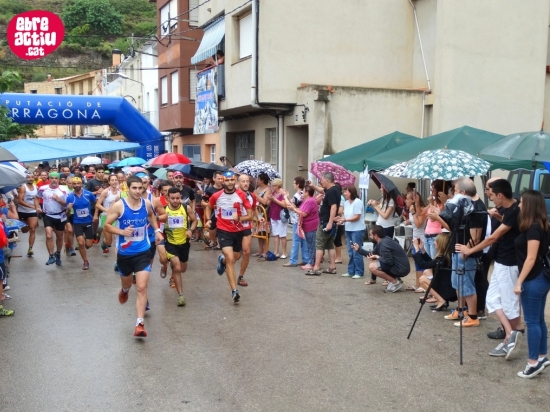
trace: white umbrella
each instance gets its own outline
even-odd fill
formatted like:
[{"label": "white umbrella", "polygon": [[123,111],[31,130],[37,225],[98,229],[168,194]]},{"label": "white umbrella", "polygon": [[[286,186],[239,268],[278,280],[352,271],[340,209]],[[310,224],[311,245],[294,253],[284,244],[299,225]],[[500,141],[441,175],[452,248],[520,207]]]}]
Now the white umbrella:
[{"label": "white umbrella", "polygon": [[17,187],[26,182],[26,175],[20,172],[16,169],[10,166],[6,165],[0,165],[0,187],[9,186],[13,186]]},{"label": "white umbrella", "polygon": [[406,169],[409,164],[409,162],[403,162],[396,164],[380,172],[382,174],[391,177],[405,177],[404,173]]},{"label": "white umbrella", "polygon": [[101,165],[102,163],[102,159],[98,157],[92,156],[88,156],[83,159],[80,164],[83,165]]}]

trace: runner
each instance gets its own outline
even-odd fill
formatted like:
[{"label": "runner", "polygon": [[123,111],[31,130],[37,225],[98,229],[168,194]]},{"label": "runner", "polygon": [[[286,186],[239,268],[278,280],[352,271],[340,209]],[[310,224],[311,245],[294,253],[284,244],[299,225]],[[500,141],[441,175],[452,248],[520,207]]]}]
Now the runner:
[{"label": "runner", "polygon": [[[240,268],[240,272],[237,283],[241,286],[245,287],[249,285],[247,283],[244,279],[244,275],[249,264],[251,248],[251,240],[252,234],[250,221],[245,221],[242,226],[246,228],[243,232],[242,247],[242,259]],[[238,179],[238,188],[246,194],[247,199],[251,205],[253,213],[256,211],[257,201],[255,194],[249,191],[250,184],[250,180],[249,176],[245,174],[241,174]]]},{"label": "runner", "polygon": [[[65,226],[64,234],[65,252],[67,256],[76,256],[76,252],[74,248],[74,242],[73,219],[74,215],[71,210],[67,210],[67,222]],[[59,185],[62,190],[66,191],[67,195],[74,191],[74,186],[73,182],[74,176],[71,176],[66,179],[67,185],[66,187]]]},{"label": "runner", "polygon": [[182,203],[186,203],[190,205],[193,210],[195,210],[195,198],[193,190],[189,187],[184,184],[184,177],[182,173],[178,171],[173,173],[173,182],[176,188],[180,191],[181,195],[181,199]]},{"label": "runner", "polygon": [[[166,259],[170,262],[172,270],[172,276],[175,282],[175,287],[178,294],[177,306],[185,306],[185,301],[182,286],[182,274],[186,272],[190,246],[190,238],[192,232],[196,226],[197,222],[194,212],[190,206],[182,202],[180,189],[173,187],[168,190],[168,196],[169,204],[165,208],[164,214],[159,216],[160,221],[166,222],[164,226],[166,255]],[[187,227],[190,220],[191,226]]]},{"label": "runner", "polygon": [[83,184],[81,178],[73,177],[74,192],[67,196],[67,210],[73,210],[74,215],[73,222],[73,228],[79,247],[79,252],[83,260],[83,265],[82,270],[89,270],[89,265],[86,250],[92,247],[94,238],[93,224],[94,218],[97,219],[97,215],[92,214],[92,209],[96,202],[96,198],[92,192],[81,188]]},{"label": "runner", "polygon": [[[66,200],[67,194],[59,188],[59,173],[53,172],[49,174],[50,181],[49,185],[44,185],[37,190],[37,194],[34,200],[35,206],[38,213],[45,213],[43,218],[46,234],[46,244],[49,255],[46,265],[50,265],[54,263],[58,266],[61,266],[61,251],[63,244],[63,238],[65,226],[67,221],[66,208]],[[53,234],[55,230],[57,252],[54,253],[54,245]],[[43,210],[40,206],[39,201],[41,198],[43,202]]]},{"label": "runner", "polygon": [[112,233],[103,230],[107,215],[108,210],[111,206],[120,196],[119,182],[118,181],[117,175],[113,174],[109,176],[109,187],[102,191],[96,203],[96,214],[100,213],[99,218],[99,224],[98,231],[103,232],[104,241],[100,245],[104,253],[109,253],[109,249],[112,244]]},{"label": "runner", "polygon": [[34,253],[33,249],[36,233],[36,228],[38,225],[38,217],[37,210],[34,204],[34,199],[37,193],[37,189],[33,182],[33,174],[27,172],[27,182],[18,188],[18,202],[17,209],[20,220],[27,223],[29,234],[29,245],[27,255],[28,257],[32,257]]},{"label": "runner", "polygon": [[[241,257],[243,234],[249,228],[244,226],[244,222],[249,222],[253,217],[251,205],[247,199],[245,193],[235,188],[236,182],[236,178],[234,172],[228,171],[222,175],[223,189],[210,196],[206,209],[206,215],[210,216],[213,209],[217,220],[218,233],[217,234],[220,244],[223,253],[218,256],[218,262],[217,271],[220,276],[226,271],[227,278],[232,291],[232,296],[234,303],[239,302],[240,295],[236,287],[236,277],[234,265]],[[206,227],[210,227],[211,221],[210,218],[206,223]]]},{"label": "runner", "polygon": [[[165,208],[168,204],[167,198],[169,189],[174,187],[171,181],[162,181],[160,184],[161,194],[159,198],[153,198],[153,206],[157,216],[157,220],[159,220],[161,215],[165,214]],[[162,242],[156,246],[159,253],[159,259],[161,266],[160,274],[161,278],[165,278],[167,275],[167,266],[168,260],[166,257],[166,251],[164,242]],[[172,276],[170,282],[170,287],[175,288],[175,282]],[[159,226],[162,232],[164,232],[164,223],[159,222]]]},{"label": "runner", "polygon": [[[117,263],[118,271],[121,277],[121,289],[119,293],[119,301],[122,305],[127,302],[129,290],[132,285],[132,272],[136,277],[136,287],[137,293],[136,306],[137,318],[134,336],[146,337],[147,333],[144,327],[144,317],[147,300],[147,284],[151,268],[150,257],[150,243],[146,232],[149,225],[153,227],[157,244],[163,240],[149,201],[141,198],[143,191],[143,183],[138,177],[132,176],[127,179],[128,191],[128,198],[116,201],[109,209],[104,228],[108,232],[116,235],[117,245]],[[117,219],[117,227],[112,225]]]},{"label": "runner", "polygon": [[[210,198],[216,193],[222,190],[223,186],[223,176],[221,171],[214,171],[214,184],[209,186],[205,188],[204,193],[201,204],[206,209]],[[206,213],[204,214],[211,223],[210,227],[208,228],[209,232],[209,242],[206,246],[206,248],[212,248],[212,250],[221,250],[220,245],[216,242],[217,237],[216,228],[217,228],[216,215],[215,214],[211,215]]]}]

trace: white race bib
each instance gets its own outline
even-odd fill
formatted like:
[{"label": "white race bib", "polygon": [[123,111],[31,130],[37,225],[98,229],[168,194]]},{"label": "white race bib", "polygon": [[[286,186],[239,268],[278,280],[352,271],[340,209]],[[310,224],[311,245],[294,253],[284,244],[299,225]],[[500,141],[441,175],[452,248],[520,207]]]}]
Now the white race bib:
[{"label": "white race bib", "polygon": [[81,218],[88,217],[89,215],[89,209],[87,208],[83,209],[77,209],[75,210],[76,214],[77,217]]},{"label": "white race bib", "polygon": [[139,227],[137,228],[132,228],[133,232],[131,236],[126,236],[124,237],[125,241],[131,241],[133,242],[144,241],[145,229],[144,227]]},{"label": "white race bib", "polygon": [[62,212],[60,215],[60,221],[63,222],[67,220],[67,216],[65,212]]},{"label": "white race bib", "polygon": [[181,228],[185,227],[184,226],[184,217],[182,216],[169,216],[167,222],[170,229]]},{"label": "white race bib", "polygon": [[229,208],[227,209],[221,209],[221,213],[220,216],[222,219],[229,220],[234,220],[234,217],[237,216],[237,209],[235,208]]},{"label": "white race bib", "polygon": [[163,222],[161,222],[159,226],[159,227],[162,233],[163,232],[164,232],[165,223]]}]

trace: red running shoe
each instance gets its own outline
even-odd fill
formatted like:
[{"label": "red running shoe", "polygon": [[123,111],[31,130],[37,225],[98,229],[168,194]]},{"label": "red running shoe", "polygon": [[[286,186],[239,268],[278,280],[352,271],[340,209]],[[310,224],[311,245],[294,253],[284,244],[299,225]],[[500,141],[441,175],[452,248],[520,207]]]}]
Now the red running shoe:
[{"label": "red running shoe", "polygon": [[134,336],[137,337],[147,337],[147,333],[144,328],[144,324],[142,322],[135,327],[135,331]]},{"label": "red running shoe", "polygon": [[126,292],[123,291],[121,287],[121,289],[119,293],[118,297],[120,304],[123,304],[127,302],[128,298],[128,291]]}]

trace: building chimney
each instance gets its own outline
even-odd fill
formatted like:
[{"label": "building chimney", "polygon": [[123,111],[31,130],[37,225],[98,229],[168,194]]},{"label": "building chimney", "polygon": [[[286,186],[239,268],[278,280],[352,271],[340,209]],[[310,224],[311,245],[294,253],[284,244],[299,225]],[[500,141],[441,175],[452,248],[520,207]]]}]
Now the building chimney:
[{"label": "building chimney", "polygon": [[121,51],[118,49],[113,49],[112,52],[112,66],[115,67],[116,67],[121,64]]}]

